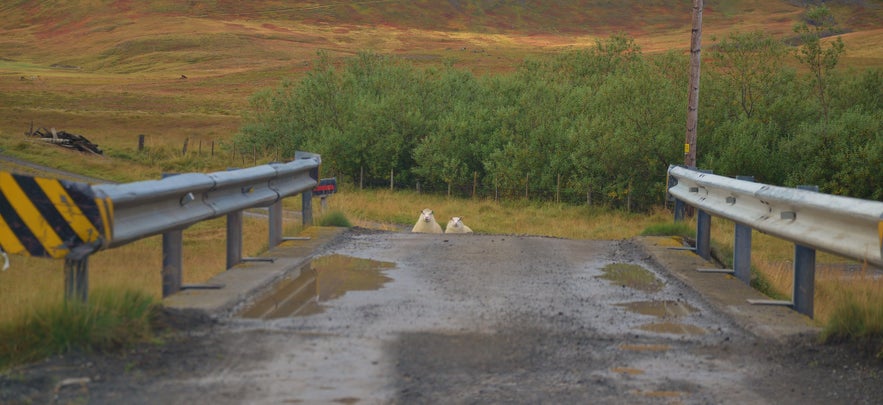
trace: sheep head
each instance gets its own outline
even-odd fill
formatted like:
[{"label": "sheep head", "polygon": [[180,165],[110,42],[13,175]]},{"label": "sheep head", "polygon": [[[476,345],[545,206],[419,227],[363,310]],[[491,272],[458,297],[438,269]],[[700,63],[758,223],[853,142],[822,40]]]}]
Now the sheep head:
[{"label": "sheep head", "polygon": [[434,215],[432,210],[427,208],[422,211],[420,215],[420,220],[424,221],[425,222],[430,222],[434,221]]}]

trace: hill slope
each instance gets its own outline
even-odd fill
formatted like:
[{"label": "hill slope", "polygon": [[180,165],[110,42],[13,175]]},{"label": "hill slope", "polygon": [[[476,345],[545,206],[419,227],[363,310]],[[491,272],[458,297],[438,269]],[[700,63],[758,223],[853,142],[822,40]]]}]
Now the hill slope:
[{"label": "hill slope", "polygon": [[[54,127],[81,134],[110,151],[134,147],[136,134],[148,134],[148,145],[179,145],[186,138],[209,141],[228,139],[237,130],[240,113],[255,90],[276,85],[282,77],[298,77],[309,69],[319,50],[336,59],[366,50],[396,55],[423,64],[451,63],[478,73],[513,70],[525,57],[594,45],[596,40],[617,32],[627,32],[647,53],[672,49],[684,51],[689,47],[691,9],[689,0],[573,0],[444,0],[284,1],[280,0],[188,2],[165,0],[142,2],[123,0],[35,1],[11,0],[0,7],[0,135],[6,139],[20,136],[33,122],[36,127]],[[789,37],[806,1],[706,0],[702,30],[707,38],[729,32],[762,29],[778,37]],[[883,66],[883,0],[827,1],[847,33],[844,66]]]}]

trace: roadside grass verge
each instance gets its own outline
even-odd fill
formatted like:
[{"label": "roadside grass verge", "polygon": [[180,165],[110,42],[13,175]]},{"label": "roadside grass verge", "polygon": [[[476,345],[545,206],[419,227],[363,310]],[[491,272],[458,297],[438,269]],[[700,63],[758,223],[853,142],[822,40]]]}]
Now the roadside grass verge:
[{"label": "roadside grass verge", "polygon": [[651,224],[644,229],[641,233],[642,236],[678,236],[684,238],[691,238],[695,237],[695,231],[696,233],[695,225],[685,221],[681,221],[677,222],[674,222]]},{"label": "roadside grass verge", "polygon": [[879,359],[883,359],[883,301],[881,297],[883,290],[879,281],[865,274],[857,279],[848,281],[839,280],[826,283],[821,288],[817,289],[817,295],[821,294],[829,297],[828,301],[834,303],[828,311],[828,319],[820,336],[821,341],[828,343],[847,342],[853,342],[865,350],[872,353]]},{"label": "roadside grass verge", "polygon": [[0,371],[13,366],[72,351],[94,352],[119,349],[135,343],[152,341],[157,335],[154,329],[159,303],[150,295],[137,290],[98,290],[91,293],[87,303],[59,300],[47,302],[15,319],[0,323]]},{"label": "roadside grass verge", "polygon": [[[823,328],[819,338],[822,343],[850,342],[883,360],[883,278],[865,265],[823,252],[817,252],[817,261],[814,304],[814,322]],[[781,300],[791,300],[793,288],[793,264],[794,244],[759,232],[753,232],[752,245],[751,286],[771,298]],[[733,222],[714,217],[712,221],[712,255],[726,267],[732,268],[734,229]],[[668,222],[652,224],[643,231],[642,235],[695,237],[695,222],[686,221],[680,224]]]},{"label": "roadside grass verge", "polygon": [[670,214],[661,208],[648,213],[627,213],[600,206],[581,206],[517,199],[511,200],[469,199],[417,193],[413,191],[361,190],[347,184],[339,185],[339,192],[329,197],[327,202],[330,210],[340,210],[355,226],[393,230],[411,229],[423,208],[432,208],[439,223],[445,223],[453,216],[462,217],[464,223],[477,233],[531,235],[578,239],[621,239],[636,236],[650,224],[663,222]]}]

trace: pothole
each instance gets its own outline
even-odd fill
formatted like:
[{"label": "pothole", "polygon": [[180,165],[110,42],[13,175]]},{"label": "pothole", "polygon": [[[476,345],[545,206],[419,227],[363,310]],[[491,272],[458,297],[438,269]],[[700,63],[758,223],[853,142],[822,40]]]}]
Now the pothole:
[{"label": "pothole", "polygon": [[340,297],[349,291],[367,291],[378,290],[387,282],[393,280],[384,274],[384,271],[395,267],[394,263],[377,261],[334,254],[313,259],[307,268],[303,269],[297,277],[286,278],[277,283],[275,287],[247,308],[239,313],[238,317],[268,319],[311,315],[324,311],[323,303]]}]

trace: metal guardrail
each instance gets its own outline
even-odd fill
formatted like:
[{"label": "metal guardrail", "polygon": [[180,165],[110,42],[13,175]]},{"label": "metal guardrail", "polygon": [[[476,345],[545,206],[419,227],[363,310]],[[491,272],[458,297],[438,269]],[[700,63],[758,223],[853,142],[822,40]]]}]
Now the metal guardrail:
[{"label": "metal guardrail", "polygon": [[[708,213],[734,221],[737,225],[736,254],[750,254],[750,231],[747,237],[748,249],[739,245],[747,240],[738,236],[740,227],[748,227],[795,243],[795,292],[792,306],[800,312],[812,316],[812,298],[816,249],[875,266],[883,266],[883,202],[831,195],[803,189],[786,188],[730,178],[679,166],[669,166],[669,193],[678,200],[699,209],[696,252],[708,260]],[[737,277],[748,283],[750,275],[745,271],[735,270]],[[745,257],[736,257],[738,262],[747,263]]]},{"label": "metal guardrail", "polygon": [[206,174],[190,173],[171,176],[158,180],[121,184],[107,184],[92,186],[98,198],[107,198],[112,202],[113,212],[112,239],[104,242],[105,248],[116,247],[149,236],[173,230],[182,229],[201,221],[249,208],[270,206],[283,198],[309,190],[317,184],[317,169],[320,162],[318,158],[299,159],[283,164],[271,164],[236,170]]},{"label": "metal guardrail", "polygon": [[306,226],[312,224],[312,189],[318,182],[319,155],[298,151],[293,161],[206,174],[192,173],[169,176],[162,179],[121,184],[89,184],[0,173],[0,248],[9,253],[65,259],[65,284],[66,298],[76,297],[85,300],[88,288],[88,256],[98,250],[114,248],[152,235],[163,234],[163,296],[182,290],[181,272],[182,230],[198,222],[227,214],[227,268],[232,267],[242,261],[242,211],[248,208],[269,207],[269,247],[274,247],[282,241],[282,198],[303,194],[303,221]]}]

